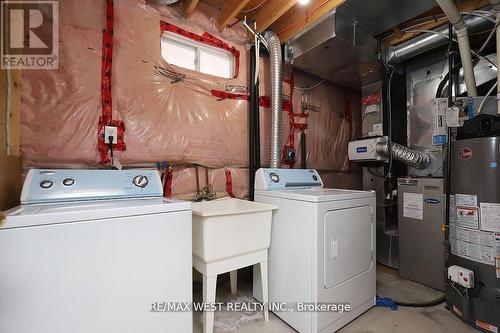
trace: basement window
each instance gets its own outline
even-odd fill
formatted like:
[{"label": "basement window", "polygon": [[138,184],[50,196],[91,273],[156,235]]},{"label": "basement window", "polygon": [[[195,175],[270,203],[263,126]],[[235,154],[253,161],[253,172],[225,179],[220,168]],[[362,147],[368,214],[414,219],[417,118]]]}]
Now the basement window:
[{"label": "basement window", "polygon": [[234,77],[235,61],[234,56],[230,52],[220,48],[210,46],[171,32],[165,31],[161,38],[161,53],[164,60],[173,65],[203,73],[229,79]]}]

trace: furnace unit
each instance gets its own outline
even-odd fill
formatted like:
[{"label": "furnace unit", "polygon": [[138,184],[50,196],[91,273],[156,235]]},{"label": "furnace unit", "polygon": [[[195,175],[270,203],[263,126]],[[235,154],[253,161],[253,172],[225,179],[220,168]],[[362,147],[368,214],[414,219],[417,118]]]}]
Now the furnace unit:
[{"label": "furnace unit", "polygon": [[399,232],[399,274],[403,277],[439,290],[445,291],[445,249],[444,245],[445,235],[442,227],[445,220],[445,203],[443,189],[443,179],[437,178],[398,178],[398,210]]}]

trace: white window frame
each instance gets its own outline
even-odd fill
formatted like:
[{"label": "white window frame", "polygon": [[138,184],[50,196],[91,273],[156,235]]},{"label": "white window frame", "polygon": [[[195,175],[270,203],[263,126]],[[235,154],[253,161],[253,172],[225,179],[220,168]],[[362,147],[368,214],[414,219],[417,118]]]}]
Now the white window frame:
[{"label": "white window frame", "polygon": [[[226,79],[231,79],[235,77],[235,56],[230,52],[221,48],[216,47],[199,42],[175,33],[168,31],[164,31],[161,37],[162,41],[161,46],[163,49],[163,40],[168,40],[175,43],[182,44],[189,47],[195,48],[196,52],[195,57],[195,71],[208,75],[210,75]],[[215,74],[201,72],[200,67],[200,50],[204,50],[205,52],[217,55],[222,55],[226,56],[229,60],[230,66],[229,77],[215,75]],[[192,70],[184,67],[179,66],[188,70]],[[165,60],[162,53],[162,57],[166,62],[166,58]]]}]

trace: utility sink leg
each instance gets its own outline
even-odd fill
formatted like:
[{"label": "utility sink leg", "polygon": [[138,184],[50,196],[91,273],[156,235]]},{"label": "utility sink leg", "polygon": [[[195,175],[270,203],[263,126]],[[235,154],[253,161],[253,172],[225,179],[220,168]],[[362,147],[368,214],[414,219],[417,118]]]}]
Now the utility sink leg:
[{"label": "utility sink leg", "polygon": [[268,294],[268,270],[267,261],[264,261],[260,262],[261,281],[262,291],[262,297],[264,308],[264,321],[267,322],[269,321]]},{"label": "utility sink leg", "polygon": [[237,270],[232,270],[234,271],[230,271],[230,278],[231,294],[235,295],[236,293],[237,295]]},{"label": "utility sink leg", "polygon": [[[203,303],[214,303],[216,296],[216,289],[217,275],[209,277],[203,275]],[[214,324],[214,311],[203,311],[203,333],[212,333]]]}]

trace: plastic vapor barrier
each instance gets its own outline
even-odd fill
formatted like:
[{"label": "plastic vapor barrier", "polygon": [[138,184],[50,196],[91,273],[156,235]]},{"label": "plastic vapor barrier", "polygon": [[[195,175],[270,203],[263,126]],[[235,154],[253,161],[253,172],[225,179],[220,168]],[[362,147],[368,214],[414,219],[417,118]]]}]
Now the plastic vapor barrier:
[{"label": "plastic vapor barrier", "polygon": [[[172,187],[174,195],[196,192],[196,181],[192,164],[209,168],[209,179],[216,190],[225,190],[226,184],[224,169],[231,169],[235,196],[248,196],[248,101],[244,99],[223,99],[213,96],[212,90],[247,95],[249,48],[246,31],[239,25],[219,33],[216,25],[217,9],[201,2],[189,19],[182,19],[180,2],[170,6],[150,5],[138,0],[114,0],[112,76],[113,120],[122,120],[125,125],[124,139],[126,151],[115,151],[115,156],[125,166],[168,161],[174,165],[174,179]],[[59,70],[27,70],[22,72],[21,141],[24,167],[101,167],[97,144],[98,119],[101,114],[101,77],[102,31],[105,20],[105,2],[100,0],[71,1],[61,0],[59,4],[60,17]],[[309,112],[307,135],[307,167],[334,172],[346,173],[351,172],[347,155],[347,142],[359,134],[360,122],[360,95],[326,82],[309,94],[308,103],[317,107],[319,112]],[[239,70],[235,78],[226,79],[185,69],[169,64],[161,57],[161,21],[201,36],[207,33],[239,51]],[[260,107],[261,161],[267,165],[270,155],[271,110],[267,107]],[[270,96],[269,63],[268,56],[262,53],[260,63],[260,96]],[[282,144],[288,143],[290,130],[288,113],[283,110],[282,133]],[[301,112],[301,98],[296,90],[293,95],[293,112]],[[295,146],[300,154],[300,130],[295,130]],[[284,83],[283,94],[290,96],[290,84]],[[296,71],[295,81],[305,74]],[[300,155],[297,159],[296,167],[300,167]],[[350,110],[346,114],[346,99]],[[205,175],[199,179],[205,182]]]}]

